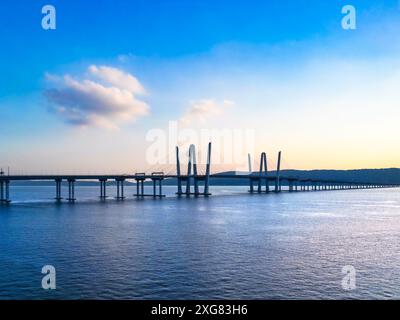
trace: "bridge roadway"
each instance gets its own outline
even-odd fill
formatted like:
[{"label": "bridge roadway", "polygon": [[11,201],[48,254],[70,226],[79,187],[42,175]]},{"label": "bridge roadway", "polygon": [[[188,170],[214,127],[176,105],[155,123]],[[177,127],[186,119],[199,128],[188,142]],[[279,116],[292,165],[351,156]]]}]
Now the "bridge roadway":
[{"label": "bridge roadway", "polygon": [[[137,189],[136,196],[139,197],[149,196],[154,197],[165,197],[162,193],[162,181],[165,179],[178,179],[178,190],[177,195],[193,195],[198,196],[200,195],[207,196],[211,194],[207,191],[199,192],[198,182],[207,180],[207,175],[181,175],[165,174],[157,172],[151,174],[139,173],[131,175],[27,175],[0,175],[0,203],[10,203],[10,195],[9,186],[11,181],[55,181],[56,185],[56,200],[61,202],[61,185],[62,181],[68,181],[68,201],[75,201],[75,190],[74,185],[76,181],[100,181],[100,199],[106,199],[106,181],[113,180],[117,182],[117,199],[121,200],[125,198],[124,193],[124,181],[129,180],[135,180]],[[210,174],[209,178],[214,179],[229,179],[248,180],[250,188],[249,192],[252,193],[270,192],[270,181],[275,185],[274,192],[281,192],[282,181],[286,182],[290,191],[329,190],[363,188],[391,188],[400,186],[396,184],[388,184],[365,182],[346,181],[319,179],[303,179],[296,177],[291,177],[261,173],[243,174],[225,174],[219,173],[215,174]],[[153,181],[153,194],[145,194],[144,189],[144,181]],[[190,190],[191,181],[194,181],[195,189],[194,194]],[[182,191],[182,182],[186,183],[186,191]],[[158,182],[158,193],[156,188]]]},{"label": "bridge roadway", "polygon": [[[143,179],[147,180],[158,179],[162,179],[181,178],[185,179],[189,176],[187,175],[155,174],[145,174],[123,175],[109,175],[11,175],[7,176],[7,175],[0,176],[0,181],[55,181],[60,179],[66,181],[70,180],[81,181],[85,180],[89,181],[112,180],[130,180]],[[279,176],[280,181],[314,182],[337,184],[347,184],[370,185],[395,186],[400,186],[400,185],[388,184],[383,184],[367,182],[359,182],[339,180],[315,179],[303,179],[296,177]],[[268,181],[276,181],[277,176],[267,175],[261,175],[257,173],[247,174],[225,174],[217,173],[210,175],[210,178],[217,179],[251,179],[255,180],[260,179],[268,179]],[[190,179],[196,177],[200,180],[205,179],[206,175],[189,175]]]}]

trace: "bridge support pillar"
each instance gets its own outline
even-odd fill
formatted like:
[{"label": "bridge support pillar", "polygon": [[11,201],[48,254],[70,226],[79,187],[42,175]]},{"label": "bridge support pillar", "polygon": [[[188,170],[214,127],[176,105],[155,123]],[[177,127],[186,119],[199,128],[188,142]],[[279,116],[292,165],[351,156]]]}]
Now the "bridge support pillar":
[{"label": "bridge support pillar", "polygon": [[5,181],[1,180],[0,181],[0,202],[3,203],[5,199],[4,194],[4,187]]},{"label": "bridge support pillar", "polygon": [[281,151],[279,151],[278,156],[277,168],[275,184],[275,192],[279,192],[281,191],[280,174],[281,156]]},{"label": "bridge support pillar", "polygon": [[[161,197],[162,195],[162,180],[160,179],[153,179],[153,195],[154,199],[156,197]],[[159,189],[158,196],[157,194],[157,180],[159,185],[158,191]]]},{"label": "bridge support pillar", "polygon": [[144,197],[144,183],[145,179],[143,178],[135,178],[136,182],[136,197]]},{"label": "bridge support pillar", "polygon": [[10,181],[6,180],[5,183],[5,201],[6,203],[10,203],[11,202],[10,197],[9,189]]},{"label": "bridge support pillar", "polygon": [[62,200],[61,193],[61,187],[62,179],[55,179],[56,187],[56,194],[55,199],[58,203],[59,202]]},{"label": "bridge support pillar", "polygon": [[289,182],[289,192],[293,192],[293,188],[294,190],[293,185],[293,181],[291,180],[289,180],[288,184]]},{"label": "bridge support pillar", "polygon": [[252,178],[249,178],[249,189],[250,187],[249,191],[250,193],[254,193],[254,189],[253,180]]},{"label": "bridge support pillar", "polygon": [[116,179],[117,192],[117,196],[116,199],[119,200],[123,200],[125,199],[124,192],[124,183],[125,179],[121,179]]},{"label": "bridge support pillar", "polygon": [[11,202],[10,197],[9,189],[10,181],[8,180],[0,180],[0,204],[8,204]]},{"label": "bridge support pillar", "polygon": [[75,186],[75,179],[68,179],[68,191],[69,191],[67,200],[70,202],[74,202],[76,200],[75,198],[75,194],[74,190]]},{"label": "bridge support pillar", "polygon": [[[134,178],[136,182],[136,194],[134,195],[138,198],[151,197],[155,198],[157,197],[161,198],[166,196],[162,194],[162,182],[164,179],[164,173],[162,172],[153,172],[150,178],[148,175],[147,177],[145,173],[137,173]],[[153,183],[153,193],[145,194],[144,185],[144,183],[146,179],[150,179]],[[157,195],[157,180],[158,182],[158,188],[159,192]]]},{"label": "bridge support pillar", "polygon": [[[161,198],[166,196],[162,194],[162,184],[164,177],[164,173],[162,172],[154,172],[152,173],[153,189],[153,198],[157,198],[155,197]],[[157,181],[158,183],[158,195],[157,192]]]},{"label": "bridge support pillar", "polygon": [[106,185],[107,179],[99,179],[100,185],[100,199],[105,200],[107,198],[106,193]]}]

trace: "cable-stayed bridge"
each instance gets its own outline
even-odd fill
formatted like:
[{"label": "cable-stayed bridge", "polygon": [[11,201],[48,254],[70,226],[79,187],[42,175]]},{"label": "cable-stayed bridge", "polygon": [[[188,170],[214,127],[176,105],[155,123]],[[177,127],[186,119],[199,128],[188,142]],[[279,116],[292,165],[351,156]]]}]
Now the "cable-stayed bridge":
[{"label": "cable-stayed bridge", "polygon": [[[267,157],[265,152],[261,153],[259,172],[254,172],[251,167],[251,158],[248,154],[249,172],[240,174],[228,173],[211,173],[211,154],[212,144],[208,143],[207,161],[204,172],[200,172],[196,157],[195,145],[190,145],[189,154],[186,173],[182,169],[180,159],[179,148],[176,147],[176,167],[175,172],[171,172],[170,167],[166,173],[160,166],[148,173],[123,174],[115,175],[110,174],[66,175],[7,175],[0,171],[0,204],[11,204],[10,185],[13,181],[55,181],[55,200],[60,203],[63,199],[62,194],[62,182],[68,182],[68,192],[65,200],[69,202],[76,202],[75,183],[79,181],[98,181],[100,188],[100,199],[105,200],[107,196],[107,181],[115,181],[117,193],[116,200],[122,200],[126,198],[124,186],[125,181],[134,181],[136,185],[136,192],[133,196],[140,198],[148,197],[153,198],[162,198],[166,196],[162,193],[163,182],[168,179],[175,179],[177,190],[176,195],[180,197],[184,196],[189,197],[210,196],[210,181],[220,179],[236,179],[249,182],[249,193],[277,193],[282,192],[282,185],[288,185],[288,192],[339,190],[381,188],[392,188],[400,186],[396,184],[389,184],[319,179],[305,179],[281,175],[281,152],[278,153],[277,168],[273,175],[268,172],[267,165]],[[151,183],[153,187],[151,193],[145,193],[145,183]]]}]

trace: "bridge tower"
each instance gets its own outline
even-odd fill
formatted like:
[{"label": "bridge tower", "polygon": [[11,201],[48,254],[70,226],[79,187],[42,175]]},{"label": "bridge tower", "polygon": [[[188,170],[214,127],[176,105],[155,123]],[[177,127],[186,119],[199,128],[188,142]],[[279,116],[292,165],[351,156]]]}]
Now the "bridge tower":
[{"label": "bridge tower", "polygon": [[[197,162],[195,146],[192,144],[189,148],[189,154],[187,174],[186,176],[181,175],[179,153],[179,146],[176,147],[176,153],[177,175],[177,189],[178,187],[177,195],[179,196],[184,195],[188,196],[192,195],[197,196],[207,196],[211,195],[209,192],[209,184],[211,161],[211,141],[208,145],[207,159],[206,170],[206,174],[203,176],[198,175],[197,166]],[[204,191],[200,193],[199,186],[199,181],[204,181]],[[186,182],[186,189],[183,193],[182,186],[182,182]],[[191,183],[192,179],[194,186],[194,193],[191,192]],[[193,168],[193,173],[191,172]]]},{"label": "bridge tower", "polygon": [[253,175],[252,169],[251,156],[249,153],[248,156],[249,172],[250,178],[249,180],[250,184],[250,188],[249,192],[252,193],[254,192],[254,188],[253,183],[256,182],[258,187],[257,190],[258,193],[264,192],[262,190],[262,181],[265,180],[265,192],[268,193],[269,191],[269,186],[267,170],[267,157],[265,152],[262,152],[260,158],[260,164],[259,171],[258,175]]},{"label": "bridge tower", "polygon": [[206,168],[206,172],[204,184],[204,194],[206,195],[210,195],[209,190],[209,181],[211,166],[210,168],[211,162],[211,141],[208,145],[207,161]]},{"label": "bridge tower", "polygon": [[265,184],[266,188],[265,192],[268,193],[269,191],[269,186],[267,174],[267,159],[266,154],[264,151],[261,155],[260,164],[259,176],[258,187],[258,193],[261,193],[262,191],[262,178],[266,179],[265,180]]},{"label": "bridge tower", "polygon": [[279,192],[281,191],[280,174],[281,156],[281,151],[279,151],[278,156],[277,169],[276,173],[275,188],[275,192]]}]

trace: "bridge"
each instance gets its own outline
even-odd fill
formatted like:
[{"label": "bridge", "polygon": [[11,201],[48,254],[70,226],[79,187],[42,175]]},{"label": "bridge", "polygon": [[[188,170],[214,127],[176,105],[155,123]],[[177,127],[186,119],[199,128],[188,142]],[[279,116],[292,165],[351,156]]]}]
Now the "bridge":
[{"label": "bridge", "polygon": [[[133,196],[139,198],[149,197],[154,198],[161,198],[165,197],[162,191],[163,182],[167,179],[175,179],[177,188],[176,196],[180,197],[184,196],[189,197],[210,196],[210,180],[225,179],[236,179],[248,181],[249,187],[249,193],[282,193],[282,185],[288,185],[288,192],[341,190],[381,188],[392,188],[399,187],[399,184],[388,184],[365,182],[344,181],[320,179],[302,179],[297,177],[281,176],[281,152],[278,153],[277,167],[274,175],[268,174],[266,152],[262,153],[260,159],[260,167],[258,172],[253,172],[251,168],[251,158],[249,154],[249,172],[245,174],[233,174],[219,173],[211,174],[211,142],[208,147],[206,170],[205,174],[199,174],[196,159],[195,145],[191,145],[189,149],[189,156],[186,174],[182,174],[179,153],[179,147],[176,147],[176,174],[164,174],[164,172],[156,171],[149,174],[144,172],[140,173],[121,175],[5,175],[1,169],[0,176],[0,204],[11,204],[10,191],[10,184],[14,181],[55,181],[55,201],[59,202],[63,201],[62,192],[62,182],[68,182],[68,194],[65,200],[72,203],[76,201],[75,192],[75,182],[80,181],[98,181],[100,188],[100,199],[105,200],[107,196],[107,180],[116,182],[117,200],[125,200],[124,181],[132,181],[136,182],[136,192]],[[152,193],[145,193],[144,185],[147,181],[153,185]],[[199,187],[203,187],[202,192]]]}]

